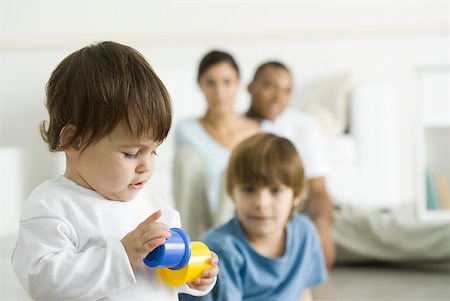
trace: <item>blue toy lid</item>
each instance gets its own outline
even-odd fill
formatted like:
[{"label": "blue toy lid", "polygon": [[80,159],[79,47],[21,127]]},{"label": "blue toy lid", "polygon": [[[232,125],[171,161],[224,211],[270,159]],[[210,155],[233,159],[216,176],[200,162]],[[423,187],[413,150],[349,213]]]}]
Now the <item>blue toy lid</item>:
[{"label": "blue toy lid", "polygon": [[[187,233],[183,230],[179,228],[171,228],[170,230],[172,233],[172,237],[167,240],[164,244],[159,246],[149,253],[143,261],[147,266],[152,267],[164,267],[169,268],[173,270],[177,270],[182,268],[189,262],[191,254],[191,242],[189,237]],[[168,246],[170,246],[168,250]]]},{"label": "blue toy lid", "polygon": [[185,231],[180,228],[171,228],[171,230],[176,232],[181,236],[183,240],[185,245],[183,258],[178,265],[175,266],[169,269],[176,270],[183,268],[189,261],[191,256],[191,241],[188,235]]}]

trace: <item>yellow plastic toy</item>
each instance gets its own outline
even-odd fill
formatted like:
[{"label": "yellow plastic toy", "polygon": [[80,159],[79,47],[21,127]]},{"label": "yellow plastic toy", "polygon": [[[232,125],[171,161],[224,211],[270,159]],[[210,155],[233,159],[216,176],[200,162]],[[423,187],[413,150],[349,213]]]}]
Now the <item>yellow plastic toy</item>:
[{"label": "yellow plastic toy", "polygon": [[179,228],[171,228],[170,230],[172,235],[164,244],[155,249],[146,256],[143,263],[152,268],[156,268],[159,275],[164,282],[171,286],[178,286],[185,283],[190,282],[201,276],[203,271],[211,268],[210,260],[211,258],[211,252],[207,246],[201,242],[191,242],[187,233],[183,230]]},{"label": "yellow plastic toy", "polygon": [[191,256],[188,263],[181,269],[175,270],[168,268],[157,268],[159,275],[163,281],[167,284],[171,286],[177,286],[193,281],[197,278],[200,277],[203,271],[211,268],[210,261],[211,257],[211,253],[208,247],[204,243],[200,242],[192,242],[192,247]]}]

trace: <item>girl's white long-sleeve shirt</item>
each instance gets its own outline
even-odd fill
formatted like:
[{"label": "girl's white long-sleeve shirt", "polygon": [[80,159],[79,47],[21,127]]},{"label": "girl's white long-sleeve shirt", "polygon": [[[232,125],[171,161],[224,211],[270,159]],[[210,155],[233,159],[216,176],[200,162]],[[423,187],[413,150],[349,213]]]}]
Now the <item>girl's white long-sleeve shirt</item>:
[{"label": "girl's white long-sleeve shirt", "polygon": [[175,288],[167,285],[158,277],[156,271],[142,263],[136,270],[132,269],[121,239],[157,210],[162,210],[162,217],[158,220],[172,227],[180,227],[180,221],[178,212],[149,194],[141,193],[133,200],[126,202],[110,201],[94,191],[82,187],[62,176],[39,185],[29,196],[24,206],[20,222],[19,238],[12,259],[12,265],[21,283],[33,299],[38,300],[159,300],[178,300],[178,293],[182,292],[194,295],[204,295],[210,290],[202,291],[190,289],[186,284]]}]

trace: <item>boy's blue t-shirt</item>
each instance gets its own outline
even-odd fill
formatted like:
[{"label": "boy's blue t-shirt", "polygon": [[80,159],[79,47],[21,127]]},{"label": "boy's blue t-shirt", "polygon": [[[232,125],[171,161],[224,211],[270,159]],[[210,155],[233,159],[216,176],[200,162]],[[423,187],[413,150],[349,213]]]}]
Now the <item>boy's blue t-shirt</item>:
[{"label": "boy's blue t-shirt", "polygon": [[[204,241],[212,251],[216,252],[219,257],[219,270],[218,282],[211,293],[195,300],[225,300],[236,301],[243,300],[248,301],[259,300],[299,300],[304,290],[325,281],[327,276],[326,268],[317,231],[313,223],[306,217],[302,215],[295,215],[287,225],[286,251],[283,256],[275,258],[268,258],[261,255],[252,248],[240,225],[237,217],[232,218],[228,223],[210,230],[206,235]],[[194,300],[183,294],[180,300]]]}]

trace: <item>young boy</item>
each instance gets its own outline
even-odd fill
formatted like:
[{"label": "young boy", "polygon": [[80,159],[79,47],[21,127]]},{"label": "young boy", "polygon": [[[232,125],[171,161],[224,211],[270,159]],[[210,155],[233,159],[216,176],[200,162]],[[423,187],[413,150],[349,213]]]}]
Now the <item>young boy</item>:
[{"label": "young boy", "polygon": [[157,277],[155,270],[147,267],[142,262],[146,255],[170,237],[169,227],[180,227],[179,215],[176,211],[153,197],[140,192],[152,175],[156,150],[166,137],[171,125],[172,111],[169,95],[163,84],[140,53],[132,48],[112,42],[103,42],[86,47],[70,55],[61,62],[52,74],[47,86],[47,104],[50,120],[41,124],[41,133],[51,151],[64,151],[66,156],[66,169],[64,174],[37,187],[26,201],[21,218],[18,242],[13,254],[12,265],[20,281],[34,300],[178,300],[177,293],[182,292],[194,295],[205,295],[213,286],[218,272],[216,255],[212,253],[212,267],[192,283],[175,288],[168,286]]},{"label": "young boy", "polygon": [[287,139],[270,134],[258,134],[245,140],[234,149],[231,155],[227,171],[227,190],[235,205],[237,215],[226,224],[211,230],[207,233],[204,241],[221,259],[219,264],[220,272],[217,285],[205,299],[216,300],[311,300],[310,288],[326,279],[326,268],[318,234],[313,223],[306,217],[295,213],[301,199],[305,185],[305,180],[300,158],[293,144]]}]

